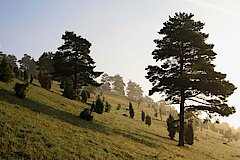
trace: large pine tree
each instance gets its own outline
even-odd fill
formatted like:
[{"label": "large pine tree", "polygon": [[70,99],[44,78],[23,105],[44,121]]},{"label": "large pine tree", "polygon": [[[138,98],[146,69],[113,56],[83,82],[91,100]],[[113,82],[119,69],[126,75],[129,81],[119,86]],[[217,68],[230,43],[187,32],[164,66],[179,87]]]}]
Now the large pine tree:
[{"label": "large pine tree", "polygon": [[63,79],[68,79],[73,85],[73,86],[75,93],[77,93],[77,89],[82,87],[83,86],[89,86],[87,85],[95,86],[99,86],[101,85],[94,80],[94,79],[98,77],[103,73],[101,72],[96,72],[94,71],[95,65],[94,66],[95,63],[89,54],[90,54],[90,50],[91,44],[88,40],[83,38],[80,36],[78,36],[73,32],[66,31],[62,38],[64,40],[64,44],[58,48],[58,50],[54,56],[53,59],[54,71],[54,75],[55,77],[59,77]]},{"label": "large pine tree", "polygon": [[193,20],[193,14],[180,13],[176,13],[174,17],[169,17],[169,21],[165,22],[163,27],[159,33],[164,38],[154,40],[158,47],[152,53],[153,57],[156,61],[160,61],[159,66],[149,66],[145,69],[148,71],[146,78],[153,84],[153,88],[149,92],[150,95],[156,92],[164,93],[166,97],[165,100],[171,101],[174,104],[180,104],[180,123],[179,142],[179,146],[184,146],[184,110],[188,109],[192,111],[201,110],[210,113],[217,113],[222,116],[227,116],[235,112],[235,107],[229,107],[227,103],[227,98],[233,93],[236,88],[233,84],[226,80],[226,75],[214,70],[215,65],[211,63],[215,59],[216,54],[213,50],[213,44],[208,44],[205,42],[209,35],[201,32],[204,26],[203,22]]}]

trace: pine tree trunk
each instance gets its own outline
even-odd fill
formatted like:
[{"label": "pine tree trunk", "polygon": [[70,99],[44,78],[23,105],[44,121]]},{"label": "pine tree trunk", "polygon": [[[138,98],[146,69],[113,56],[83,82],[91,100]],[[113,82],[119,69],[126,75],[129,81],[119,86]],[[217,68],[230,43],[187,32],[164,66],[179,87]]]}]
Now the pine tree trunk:
[{"label": "pine tree trunk", "polygon": [[[183,85],[180,90],[181,97],[180,108],[180,122],[179,137],[179,142],[178,146],[184,146],[184,104],[185,100],[184,91]],[[183,49],[183,45],[181,42],[180,47],[180,77],[183,78],[184,70],[184,56]]]},{"label": "pine tree trunk", "polygon": [[184,146],[184,100],[185,102],[184,97],[184,92],[182,89],[181,93],[181,97],[180,110],[180,123],[179,138],[179,142],[178,146]]}]

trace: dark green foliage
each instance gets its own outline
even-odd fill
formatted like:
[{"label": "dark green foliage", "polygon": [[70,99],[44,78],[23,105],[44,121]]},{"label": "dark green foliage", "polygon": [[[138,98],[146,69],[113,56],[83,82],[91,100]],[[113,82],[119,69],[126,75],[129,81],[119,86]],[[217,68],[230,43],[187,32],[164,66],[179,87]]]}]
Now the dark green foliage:
[{"label": "dark green foliage", "polygon": [[105,105],[105,112],[110,112],[111,106],[106,100]]},{"label": "dark green foliage", "polygon": [[170,139],[174,139],[175,134],[176,130],[174,122],[174,119],[171,114],[170,114],[167,120],[167,131],[168,129]]},{"label": "dark green foliage", "polygon": [[49,73],[53,73],[54,70],[53,65],[53,53],[51,52],[44,52],[40,57],[38,61],[38,65],[40,70],[45,70]]},{"label": "dark green foliage", "polygon": [[187,144],[192,145],[194,141],[194,133],[193,129],[192,122],[189,122],[187,126],[187,129],[185,133],[185,140]]},{"label": "dark green foliage", "polygon": [[29,83],[24,84],[16,83],[14,88],[15,92],[15,95],[19,98],[25,98],[27,90],[28,84]]},{"label": "dark green foliage", "polygon": [[91,114],[91,110],[86,108],[80,113],[79,117],[84,120],[91,121],[93,120],[93,116]]},{"label": "dark green foliage", "polygon": [[12,70],[10,64],[5,56],[4,56],[2,60],[1,62],[0,60],[0,81],[7,82],[11,80],[12,76]]},{"label": "dark green foliage", "polygon": [[[146,78],[153,84],[153,88],[148,92],[151,96],[154,92],[159,92],[166,95],[166,101],[170,101],[174,104],[180,104],[180,127],[179,146],[184,146],[184,110],[187,109],[193,111],[202,110],[210,113],[217,113],[222,116],[226,116],[235,113],[235,107],[228,106],[227,102],[227,98],[233,93],[236,88],[233,84],[226,80],[226,74],[215,71],[215,65],[211,62],[216,58],[216,54],[213,50],[213,44],[208,44],[205,42],[209,36],[201,31],[205,25],[202,22],[193,20],[193,14],[180,13],[176,13],[174,17],[169,17],[169,20],[163,24],[163,28],[159,32],[162,38],[154,40],[158,48],[152,52],[153,58],[157,61],[161,61],[159,66],[149,66],[145,69],[148,71]],[[185,105],[185,100],[194,102]]]},{"label": "dark green foliage", "polygon": [[98,77],[103,73],[101,72],[95,72],[94,70],[95,66],[94,65],[95,63],[89,54],[90,54],[90,50],[91,44],[88,40],[85,39],[80,36],[78,36],[73,32],[66,31],[62,38],[64,40],[64,44],[58,48],[58,50],[54,56],[53,59],[54,73],[54,77],[61,79],[61,81],[67,78],[69,79],[69,82],[71,82],[73,87],[74,92],[77,93],[77,90],[84,86],[89,86],[87,85],[95,86],[99,86],[102,84],[97,83],[94,79]]},{"label": "dark green foliage", "polygon": [[104,105],[102,100],[101,99],[99,95],[98,97],[95,104],[96,105],[95,108],[95,112],[99,114],[102,114],[104,109]]},{"label": "dark green foliage", "polygon": [[146,123],[149,127],[151,124],[151,117],[148,115],[147,115],[145,121],[145,125]]},{"label": "dark green foliage", "polygon": [[51,75],[49,74],[47,70],[40,70],[38,76],[39,83],[40,83],[42,88],[44,88],[48,90],[51,89],[52,81]]},{"label": "dark green foliage", "polygon": [[90,92],[89,92],[86,90],[82,90],[80,95],[83,102],[87,103],[88,98],[90,98]]},{"label": "dark green foliage", "polygon": [[73,100],[76,99],[76,94],[74,90],[73,85],[72,85],[68,82],[66,82],[64,86],[63,96],[65,97]]},{"label": "dark green foliage", "polygon": [[30,84],[32,84],[33,80],[33,75],[31,75],[30,78]]},{"label": "dark green foliage", "polygon": [[145,113],[146,112],[142,111],[141,118],[144,123],[145,120]]},{"label": "dark green foliage", "polygon": [[121,104],[118,104],[117,106],[117,110],[120,110],[121,108]]},{"label": "dark green foliage", "polygon": [[16,78],[19,78],[20,76],[20,71],[18,67],[16,65],[13,69],[14,74]]},{"label": "dark green foliage", "polygon": [[93,112],[97,109],[96,108],[95,101],[94,103],[93,101],[90,109],[92,113]]},{"label": "dark green foliage", "polygon": [[134,116],[134,110],[131,102],[129,102],[129,113],[131,118],[135,117]]},{"label": "dark green foliage", "polygon": [[28,82],[28,78],[29,78],[27,71],[25,70],[23,74],[24,75],[24,79],[27,83]]}]

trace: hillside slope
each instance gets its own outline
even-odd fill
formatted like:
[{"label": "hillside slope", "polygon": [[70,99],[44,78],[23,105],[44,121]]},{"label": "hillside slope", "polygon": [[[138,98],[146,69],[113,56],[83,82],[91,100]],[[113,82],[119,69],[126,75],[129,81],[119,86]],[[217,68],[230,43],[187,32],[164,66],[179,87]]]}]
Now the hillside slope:
[{"label": "hillside slope", "polygon": [[[85,108],[90,107],[78,101],[73,101],[62,97],[57,83],[54,83],[51,91],[40,88],[38,83],[34,80],[34,85],[29,86],[27,95],[25,99],[16,98],[13,93],[13,85],[20,80],[15,80],[7,84],[0,81],[0,159],[139,159],[186,159],[190,160],[203,159],[230,159],[240,159],[240,147],[239,142],[234,142],[223,144],[224,140],[220,135],[206,130],[202,131],[196,130],[195,135],[196,139],[194,145],[191,146],[187,145],[183,148],[176,147],[177,141],[169,140],[165,121],[153,120],[150,128],[141,121],[141,110],[144,109],[151,115],[153,114],[150,109],[142,108],[139,109],[135,107],[135,115],[134,119],[122,115],[128,113],[127,109],[128,102],[127,98],[109,94],[104,95],[106,100],[110,102],[113,107],[109,113],[104,113],[101,115],[93,113],[94,119],[91,123],[78,118],[79,113]],[[118,102],[123,106],[120,110],[116,110]],[[174,138],[177,139],[178,135]]]}]

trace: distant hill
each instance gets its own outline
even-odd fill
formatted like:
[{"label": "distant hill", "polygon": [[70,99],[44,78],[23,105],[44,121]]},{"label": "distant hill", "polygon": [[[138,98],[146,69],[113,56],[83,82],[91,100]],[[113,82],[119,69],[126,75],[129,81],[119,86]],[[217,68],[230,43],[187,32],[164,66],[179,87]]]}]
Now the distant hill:
[{"label": "distant hill", "polygon": [[[228,143],[220,134],[205,129],[201,130],[197,128],[195,132],[195,142],[192,146],[187,145],[183,148],[176,147],[177,143],[178,135],[176,135],[175,140],[169,140],[166,125],[166,115],[161,122],[159,117],[154,118],[154,109],[141,105],[139,109],[134,101],[133,105],[136,114],[133,119],[122,115],[124,114],[129,115],[128,107],[129,101],[127,97],[109,93],[103,94],[105,101],[108,101],[112,106],[110,112],[101,114],[93,113],[94,118],[92,122],[84,121],[78,117],[80,112],[85,108],[90,108],[90,106],[81,102],[67,99],[61,96],[61,90],[58,83],[54,82],[52,89],[49,91],[41,88],[36,80],[28,88],[26,99],[20,99],[14,96],[13,89],[15,83],[21,81],[16,79],[8,83],[0,82],[0,159],[115,159],[132,159],[143,160],[158,159],[165,160],[169,159],[196,160],[208,159],[225,160],[240,159],[240,146],[239,141],[233,141]],[[141,111],[143,110],[153,118],[151,127],[149,127],[141,121]],[[93,95],[89,102],[90,103],[95,100],[97,95]],[[118,104],[121,104],[121,109],[117,110]]]}]

